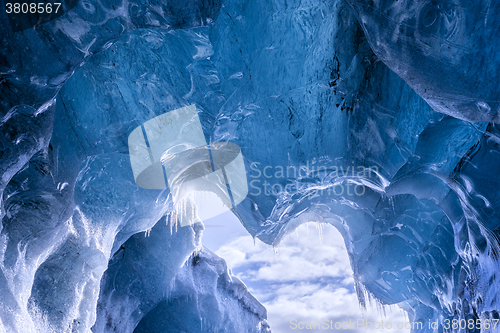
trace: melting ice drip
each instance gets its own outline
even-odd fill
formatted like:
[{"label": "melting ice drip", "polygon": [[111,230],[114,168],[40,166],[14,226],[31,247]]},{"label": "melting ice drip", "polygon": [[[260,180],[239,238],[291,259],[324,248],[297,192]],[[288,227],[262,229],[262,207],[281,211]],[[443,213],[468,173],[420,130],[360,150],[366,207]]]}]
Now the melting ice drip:
[{"label": "melting ice drip", "polygon": [[235,144],[227,142],[218,142],[207,145],[195,105],[191,105],[165,113],[146,122],[135,130],[129,135],[128,142],[131,163],[135,181],[138,186],[148,189],[170,189],[175,207],[173,219],[179,221],[181,226],[185,226],[195,223],[198,219],[205,220],[218,215],[234,207],[244,199],[248,193],[248,189],[245,168],[240,148]]}]

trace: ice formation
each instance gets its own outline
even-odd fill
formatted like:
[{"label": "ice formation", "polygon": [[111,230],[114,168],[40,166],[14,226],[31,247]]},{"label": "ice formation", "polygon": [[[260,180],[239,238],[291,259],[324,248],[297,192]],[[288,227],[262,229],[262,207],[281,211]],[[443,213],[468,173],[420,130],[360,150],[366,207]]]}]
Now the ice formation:
[{"label": "ice formation", "polygon": [[0,332],[166,332],[226,332],[269,332],[265,309],[227,269],[222,260],[200,245],[203,226],[199,223],[183,228],[175,226],[176,214],[191,217],[189,211],[175,211],[169,190],[150,190],[136,186],[130,162],[127,137],[136,127],[168,111],[195,104],[207,142],[231,142],[239,146],[246,166],[249,194],[233,211],[250,234],[273,246],[303,222],[318,221],[333,224],[342,233],[356,278],[360,303],[368,296],[383,304],[397,304],[407,310],[412,321],[499,319],[498,243],[500,198],[499,157],[497,42],[500,2],[437,1],[287,0],[198,0],[179,2],[81,0],[70,12],[36,27],[15,32],[2,11],[1,30],[0,191],[0,269]]}]

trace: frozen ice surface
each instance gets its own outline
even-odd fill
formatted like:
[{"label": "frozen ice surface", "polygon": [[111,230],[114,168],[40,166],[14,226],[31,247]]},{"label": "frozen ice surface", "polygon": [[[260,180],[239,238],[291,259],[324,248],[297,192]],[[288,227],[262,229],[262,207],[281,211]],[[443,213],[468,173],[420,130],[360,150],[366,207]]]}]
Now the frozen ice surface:
[{"label": "frozen ice surface", "polygon": [[404,80],[437,111],[462,119],[474,122],[488,121],[498,123],[500,119],[499,111],[500,105],[498,100],[500,77],[497,65],[500,60],[498,55],[499,45],[494,41],[498,34],[500,27],[498,16],[500,12],[500,5],[497,1],[481,0],[472,2],[449,0],[434,1],[420,0],[383,0],[379,1],[363,0],[347,0],[357,12],[359,21],[363,28],[373,50],[381,60]]},{"label": "frozen ice surface", "polygon": [[197,248],[185,240],[196,232],[201,233],[203,228],[200,224],[172,232],[163,219],[151,231],[146,238],[142,232],[133,236],[123,244],[110,261],[108,268],[102,280],[96,323],[92,331],[99,332],[142,332],[146,333],[167,332],[270,332],[266,321],[266,310],[249,292],[243,283],[229,273],[223,259],[218,257],[206,248]]},{"label": "frozen ice surface", "polygon": [[180,2],[176,1],[163,2],[159,1],[113,0],[109,1],[91,0],[79,1],[65,0],[61,3],[77,2],[76,6],[63,16],[31,29],[19,31],[12,27],[6,10],[0,13],[0,55],[0,72],[2,76],[0,112],[5,113],[12,107],[19,104],[31,105],[37,108],[54,97],[61,86],[71,75],[80,66],[93,55],[105,49],[119,37],[139,28],[154,27],[166,29],[180,29],[204,25],[216,19],[221,3],[217,0],[192,0]]},{"label": "frozen ice surface", "polygon": [[135,184],[126,143],[130,132],[148,120],[174,109],[195,103],[207,143],[231,141],[239,146],[245,159],[249,194],[233,211],[250,234],[273,246],[304,222],[316,221],[333,224],[343,235],[355,275],[360,303],[371,297],[383,304],[397,304],[407,311],[412,321],[499,319],[498,243],[500,198],[498,104],[498,60],[494,38],[498,32],[498,4],[484,0],[472,5],[461,1],[361,1],[277,0],[189,1],[185,6],[153,2],[80,2],[71,12],[35,28],[13,32],[5,22],[1,24],[2,108],[0,115],[0,218],[0,330],[8,332],[165,332],[168,328],[191,332],[267,332],[266,311],[239,280],[231,276],[222,260],[201,247],[202,224],[181,228],[174,224],[179,213],[191,219],[190,210],[175,212],[169,190],[145,190]]}]

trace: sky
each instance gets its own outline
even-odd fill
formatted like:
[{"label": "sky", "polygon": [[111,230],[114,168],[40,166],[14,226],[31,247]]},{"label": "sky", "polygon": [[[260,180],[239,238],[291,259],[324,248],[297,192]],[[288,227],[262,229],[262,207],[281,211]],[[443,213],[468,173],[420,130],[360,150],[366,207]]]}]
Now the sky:
[{"label": "sky", "polygon": [[[203,244],[225,260],[232,272],[244,282],[253,294],[268,310],[268,320],[273,333],[300,332],[334,332],[339,331],[356,333],[367,332],[371,333],[380,332],[409,333],[409,329],[398,329],[396,324],[409,322],[405,313],[396,306],[380,308],[374,304],[368,305],[367,311],[362,311],[355,292],[353,274],[342,236],[333,226],[313,222],[301,225],[296,231],[286,237],[277,249],[251,237],[230,211],[204,222],[206,228],[203,235]],[[312,325],[316,322],[320,322],[324,328],[306,329],[308,321]],[[388,321],[393,325],[393,329],[387,329]],[[382,320],[386,328],[381,330]],[[372,322],[372,330],[366,322]],[[360,327],[355,328],[358,322]]]}]

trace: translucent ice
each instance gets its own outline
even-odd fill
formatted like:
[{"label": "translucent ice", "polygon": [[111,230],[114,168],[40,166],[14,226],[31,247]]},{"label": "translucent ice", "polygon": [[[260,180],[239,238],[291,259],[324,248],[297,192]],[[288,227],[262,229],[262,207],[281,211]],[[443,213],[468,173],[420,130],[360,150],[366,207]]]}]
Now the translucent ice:
[{"label": "translucent ice", "polygon": [[500,123],[498,91],[500,77],[497,69],[499,45],[493,41],[500,28],[500,23],[497,18],[500,12],[500,5],[497,1],[483,0],[474,2],[445,0],[441,1],[419,0],[384,0],[378,1],[348,0],[356,11],[360,22],[377,57],[399,75],[422,97],[437,111],[462,119],[474,122],[487,121]]},{"label": "translucent ice", "polygon": [[343,235],[355,275],[360,303],[370,296],[383,304],[399,304],[416,321],[455,319],[499,319],[498,240],[500,199],[499,156],[497,43],[492,42],[498,31],[498,5],[486,0],[472,5],[457,1],[350,1],[351,7],[342,1],[293,0],[233,1],[190,1],[185,7],[154,3],[79,3],[71,12],[35,28],[14,32],[2,24],[2,99],[0,149],[1,230],[0,243],[0,329],[7,332],[164,332],[168,326],[174,332],[269,332],[265,310],[238,279],[231,276],[222,260],[201,247],[202,224],[182,228],[174,222],[180,214],[195,222],[190,209],[176,211],[169,189],[153,190],[137,187],[130,160],[128,138],[132,131],[165,112],[195,104],[206,142],[231,142],[240,146],[247,173],[248,195],[233,211],[250,234],[273,246],[303,222],[318,221],[335,225]]}]

